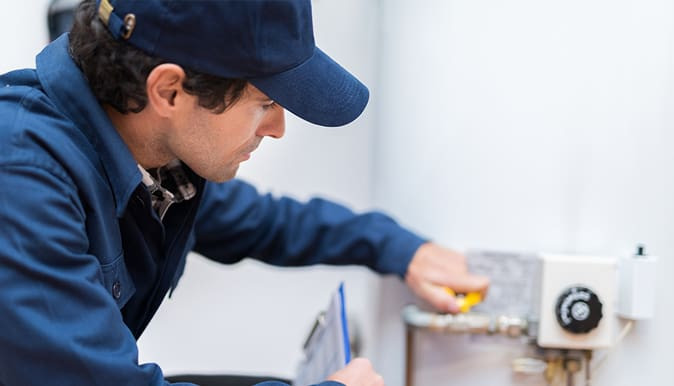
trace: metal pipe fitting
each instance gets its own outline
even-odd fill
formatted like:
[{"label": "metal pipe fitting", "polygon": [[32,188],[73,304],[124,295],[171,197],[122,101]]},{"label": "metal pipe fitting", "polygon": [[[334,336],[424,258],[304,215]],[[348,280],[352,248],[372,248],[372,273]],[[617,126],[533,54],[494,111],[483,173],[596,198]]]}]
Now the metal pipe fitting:
[{"label": "metal pipe fitting", "polygon": [[500,334],[512,337],[527,335],[528,323],[526,319],[520,317],[505,315],[493,316],[480,313],[471,312],[454,315],[423,311],[419,309],[416,305],[409,305],[403,308],[402,315],[406,325],[413,328],[452,333],[490,334]]}]

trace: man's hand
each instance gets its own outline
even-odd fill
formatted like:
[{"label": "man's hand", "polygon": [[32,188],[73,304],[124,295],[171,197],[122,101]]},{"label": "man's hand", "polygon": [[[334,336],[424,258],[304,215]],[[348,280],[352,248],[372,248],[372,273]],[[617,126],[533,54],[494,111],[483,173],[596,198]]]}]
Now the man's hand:
[{"label": "man's hand", "polygon": [[355,358],[345,367],[331,375],[327,380],[330,380],[340,382],[347,386],[384,386],[384,382],[382,376],[375,372],[370,361],[364,358]]},{"label": "man's hand", "polygon": [[406,283],[416,295],[428,302],[439,311],[444,312],[456,313],[460,311],[455,298],[445,288],[449,288],[457,293],[479,292],[484,296],[490,281],[487,277],[470,274],[467,270],[465,256],[457,252],[442,247],[433,243],[425,243],[419,247],[410,263],[405,278]]}]

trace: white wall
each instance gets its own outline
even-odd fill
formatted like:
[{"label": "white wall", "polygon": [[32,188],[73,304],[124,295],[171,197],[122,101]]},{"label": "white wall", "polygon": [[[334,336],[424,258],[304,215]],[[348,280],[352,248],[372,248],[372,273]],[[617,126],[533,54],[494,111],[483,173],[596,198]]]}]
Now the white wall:
[{"label": "white wall", "polygon": [[[416,228],[446,245],[522,251],[542,251],[615,255],[630,253],[637,242],[644,242],[652,253],[661,255],[657,319],[640,323],[597,373],[593,385],[670,384],[668,359],[673,353],[674,334],[669,326],[674,313],[672,272],[674,249],[674,156],[672,152],[674,112],[672,43],[674,36],[673,3],[665,0],[579,1],[407,1],[382,1],[379,93],[375,179],[375,203],[395,213]],[[523,380],[511,379],[509,361],[526,350],[480,343],[464,337],[441,337],[421,334],[417,341],[416,385],[520,385]],[[399,283],[386,281],[382,287],[381,320],[377,366],[387,375],[388,385],[402,385],[403,361],[400,308],[410,297]]]},{"label": "white wall", "polygon": [[0,2],[0,15],[2,15],[2,23],[0,23],[0,46],[2,50],[2,58],[0,62],[0,74],[14,69],[34,67],[34,57],[49,40],[47,29],[47,12],[48,0],[32,0],[19,3],[10,1]]}]

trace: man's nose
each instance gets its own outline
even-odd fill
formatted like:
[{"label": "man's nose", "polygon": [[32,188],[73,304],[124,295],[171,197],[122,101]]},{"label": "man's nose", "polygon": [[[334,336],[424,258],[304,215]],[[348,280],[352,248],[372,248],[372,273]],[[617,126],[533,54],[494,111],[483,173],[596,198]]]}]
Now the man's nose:
[{"label": "man's nose", "polygon": [[277,106],[268,112],[267,116],[258,129],[257,135],[261,137],[266,136],[272,137],[277,139],[283,137],[285,130],[285,117],[284,110],[281,106]]}]

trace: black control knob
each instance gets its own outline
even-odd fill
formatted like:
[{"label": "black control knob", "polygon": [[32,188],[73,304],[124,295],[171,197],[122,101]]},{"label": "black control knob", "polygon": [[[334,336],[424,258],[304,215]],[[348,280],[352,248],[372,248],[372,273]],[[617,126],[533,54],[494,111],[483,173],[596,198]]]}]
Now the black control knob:
[{"label": "black control knob", "polygon": [[578,334],[586,333],[597,327],[602,317],[602,304],[598,297],[593,291],[586,287],[582,286],[573,286],[562,293],[558,298],[555,310],[558,322],[562,328],[570,332]]}]

